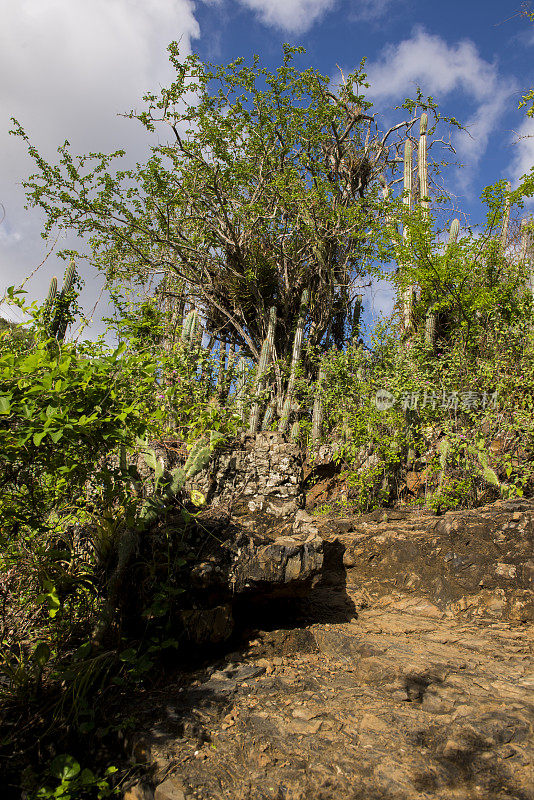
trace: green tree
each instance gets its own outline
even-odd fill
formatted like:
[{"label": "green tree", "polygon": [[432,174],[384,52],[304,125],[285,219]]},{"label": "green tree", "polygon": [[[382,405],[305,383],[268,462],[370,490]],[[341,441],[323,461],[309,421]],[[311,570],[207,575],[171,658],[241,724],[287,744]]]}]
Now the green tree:
[{"label": "green tree", "polygon": [[[278,319],[273,350],[274,363],[289,361],[302,292],[309,289],[310,303],[306,324],[309,353],[326,340],[342,345],[354,297],[353,282],[369,276],[373,262],[391,255],[389,238],[382,224],[385,211],[384,196],[397,177],[399,143],[410,134],[421,109],[429,110],[436,124],[441,118],[432,99],[417,98],[402,105],[406,118],[383,132],[362,92],[368,87],[363,63],[337,87],[314,69],[298,71],[292,62],[304,50],[285,46],[283,64],[273,73],[261,66],[257,57],[247,66],[241,58],[226,66],[211,66],[193,55],[182,61],[176,43],[168,48],[177,78],[159,94],[146,94],[144,110],[126,114],[160,137],[147,162],[129,170],[115,170],[114,163],[124,152],[73,156],[67,142],[60,148],[60,164],[50,166],[30,143],[29,150],[39,169],[25,184],[30,203],[46,211],[46,235],[55,224],[91,238],[92,259],[112,281],[171,276],[181,292],[203,312],[207,332],[241,347],[244,354],[257,360],[267,331],[270,307],[276,307]],[[15,121],[14,133],[29,141],[23,127]]]}]

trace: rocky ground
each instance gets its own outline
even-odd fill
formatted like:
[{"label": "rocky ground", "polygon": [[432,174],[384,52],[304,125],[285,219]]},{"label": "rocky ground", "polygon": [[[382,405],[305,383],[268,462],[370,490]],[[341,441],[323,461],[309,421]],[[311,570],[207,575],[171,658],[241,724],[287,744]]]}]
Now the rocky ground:
[{"label": "rocky ground", "polygon": [[306,598],[283,598],[268,610],[245,604],[235,609],[238,623],[250,632],[237,649],[209,667],[181,677],[176,683],[146,695],[136,705],[139,727],[130,745],[134,759],[148,763],[149,778],[126,793],[128,800],[154,797],[158,800],[357,800],[453,800],[532,800],[534,796],[534,667],[532,662],[534,610],[532,601],[534,502],[523,500],[438,517],[420,512],[379,511],[361,518],[315,519],[303,512],[272,527],[272,539],[296,547],[319,537],[324,544],[321,571]]}]

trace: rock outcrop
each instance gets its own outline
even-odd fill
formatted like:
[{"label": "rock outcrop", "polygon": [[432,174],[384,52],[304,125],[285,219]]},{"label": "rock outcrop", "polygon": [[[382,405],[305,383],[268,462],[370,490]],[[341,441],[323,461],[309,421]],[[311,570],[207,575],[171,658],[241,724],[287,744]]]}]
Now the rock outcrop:
[{"label": "rock outcrop", "polygon": [[216,452],[207,468],[196,477],[190,487],[202,491],[210,505],[227,507],[235,516],[264,512],[280,518],[292,516],[305,503],[302,482],[302,455],[299,447],[282,434],[274,432],[263,432],[255,435],[243,435],[229,447]]},{"label": "rock outcrop", "polygon": [[534,501],[518,500],[437,516],[428,513],[380,511],[363,517],[315,518],[302,511],[291,521],[263,533],[254,547],[244,546],[232,560],[235,583],[243,593],[290,585],[303,587],[292,618],[280,616],[274,630],[258,630],[240,649],[211,667],[186,675],[165,693],[163,703],[151,696],[140,706],[134,747],[143,749],[151,766],[141,796],[173,797],[186,800],[446,800],[534,800],[534,616],[532,608]]}]

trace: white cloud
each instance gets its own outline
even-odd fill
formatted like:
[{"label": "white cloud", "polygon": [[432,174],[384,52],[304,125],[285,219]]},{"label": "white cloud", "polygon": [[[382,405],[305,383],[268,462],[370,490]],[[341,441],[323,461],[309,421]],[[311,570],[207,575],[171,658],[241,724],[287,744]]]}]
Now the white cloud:
[{"label": "white cloud", "polygon": [[335,6],[337,0],[237,0],[240,4],[256,12],[263,23],[279,28],[291,33],[302,33],[310,29],[313,25],[317,21]]},{"label": "white cloud", "polygon": [[[171,39],[180,41],[183,55],[191,53],[191,41],[200,34],[192,0],[16,0],[0,0],[0,143],[2,170],[0,174],[0,199],[6,210],[0,242],[0,295],[4,285],[21,282],[43,258],[46,246],[39,236],[41,221],[37,212],[24,212],[24,197],[19,183],[34,169],[22,141],[9,135],[10,117],[16,117],[24,126],[32,141],[46,158],[54,159],[56,147],[68,138],[75,152],[108,151],[122,147],[131,152],[133,161],[144,156],[146,137],[139,124],[116,115],[138,105],[143,94],[169,82],[172,76],[166,48]],[[27,288],[40,298],[52,273],[61,274],[64,267],[51,256]],[[91,273],[83,296],[84,306],[90,306],[98,282]]]},{"label": "white cloud", "polygon": [[514,150],[514,155],[512,161],[512,179],[516,184],[524,174],[528,174],[534,166],[534,118],[525,118],[517,131],[513,136]]},{"label": "white cloud", "polygon": [[351,11],[350,19],[356,21],[367,21],[371,22],[377,20],[385,15],[394,3],[398,2],[398,0],[359,0]]},{"label": "white cloud", "polygon": [[483,59],[472,41],[466,40],[450,45],[439,36],[430,34],[420,27],[415,29],[411,38],[387,47],[378,61],[369,63],[366,70],[371,84],[370,94],[376,100],[392,98],[396,100],[414,93],[415,86],[420,86],[424,94],[431,94],[440,103],[455,93],[460,93],[474,109],[465,123],[471,137],[463,133],[455,136],[455,146],[460,157],[474,167],[483,155],[487,147],[490,135],[500,122],[506,105],[517,87],[514,79],[500,74],[496,65]]}]

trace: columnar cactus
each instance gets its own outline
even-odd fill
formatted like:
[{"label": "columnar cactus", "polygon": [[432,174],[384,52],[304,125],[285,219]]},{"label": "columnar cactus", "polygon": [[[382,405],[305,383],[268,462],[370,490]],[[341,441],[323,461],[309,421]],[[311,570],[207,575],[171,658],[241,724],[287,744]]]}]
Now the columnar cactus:
[{"label": "columnar cactus", "polygon": [[426,318],[425,327],[425,344],[434,348],[436,336],[436,313],[433,311],[429,311]]},{"label": "columnar cactus", "polygon": [[231,383],[233,377],[235,357],[236,357],[235,343],[232,342],[229,347],[226,368],[223,374],[223,381],[220,396],[222,400],[227,399]]},{"label": "columnar cactus", "polygon": [[276,397],[272,397],[270,401],[267,406],[262,423],[261,428],[262,431],[266,431],[270,430],[271,425],[273,421],[276,409],[277,403]]},{"label": "columnar cactus", "polygon": [[290,375],[278,430],[281,433],[285,433],[288,426],[296,379],[297,370],[301,355],[303,336],[309,300],[309,292],[306,288],[302,295],[296,331],[294,340]]},{"label": "columnar cactus", "polygon": [[56,299],[57,291],[57,278],[54,276],[51,280],[49,287],[49,291],[47,296],[43,305],[43,321],[45,325],[48,325],[54,305]]},{"label": "columnar cactus", "polygon": [[[411,211],[413,204],[413,184],[412,161],[413,149],[411,141],[407,140],[405,144],[404,153],[404,190],[403,203],[406,207],[407,211]],[[407,331],[412,328],[413,316],[413,304],[414,286],[408,286],[403,293],[403,312],[404,330]],[[404,225],[403,234],[404,243],[407,244],[409,233],[408,225]]]},{"label": "columnar cactus", "polygon": [[183,324],[181,336],[181,340],[183,344],[189,347],[192,345],[192,339],[197,326],[198,316],[198,312],[193,309],[187,315]]},{"label": "columnar cactus", "polygon": [[217,362],[217,370],[216,393],[219,398],[223,397],[225,381],[226,361],[226,343],[222,341],[219,344]]},{"label": "columnar cactus", "polygon": [[521,222],[521,242],[520,257],[521,263],[529,266],[529,282],[528,287],[531,292],[534,301],[534,265],[532,261],[532,234],[529,228],[530,220],[525,218]]},{"label": "columnar cactus", "polygon": [[[411,211],[413,206],[413,179],[412,164],[413,148],[411,140],[408,139],[405,143],[404,152],[404,173],[403,190],[404,188],[403,202],[407,207],[407,211]],[[407,238],[408,232],[405,228],[404,238]]]},{"label": "columnar cactus", "polygon": [[311,434],[313,442],[317,442],[320,438],[324,414],[324,408],[322,396],[323,385],[325,376],[324,369],[321,367],[319,371],[318,377],[315,388],[312,418],[312,429]]},{"label": "columnar cactus", "polygon": [[246,376],[246,363],[244,358],[240,357],[237,366],[237,376],[236,399],[236,412],[242,423],[245,423],[245,408],[244,399]]},{"label": "columnar cactus", "polygon": [[451,223],[449,234],[448,247],[456,243],[459,233],[460,223],[458,219],[454,219]]},{"label": "columnar cactus", "polygon": [[196,350],[200,349],[202,345],[204,330],[202,323],[199,316],[197,311],[197,314],[195,327],[192,331],[191,336],[191,346]]},{"label": "columnar cactus", "polygon": [[354,303],[352,323],[351,338],[353,343],[357,344],[360,336],[361,320],[362,307],[363,297],[362,295],[357,295]]},{"label": "columnar cactus", "polygon": [[418,152],[418,161],[419,183],[420,200],[421,208],[425,217],[428,217],[430,201],[429,196],[427,153],[427,133],[428,117],[426,113],[422,113],[420,123],[420,132]]},{"label": "columnar cactus", "polygon": [[274,342],[274,338],[276,323],[276,308],[272,307],[270,311],[267,334],[262,346],[253,392],[256,397],[251,409],[249,420],[249,434],[253,434],[257,432],[261,407],[259,396],[263,389],[266,374],[271,358],[272,349]]},{"label": "columnar cactus", "polygon": [[69,318],[68,314],[70,302],[72,301],[71,293],[73,288],[74,280],[76,269],[74,261],[72,259],[65,273],[64,282],[62,289],[55,303],[55,309],[50,328],[51,335],[55,337],[58,341],[63,341],[67,327],[69,323]]}]

